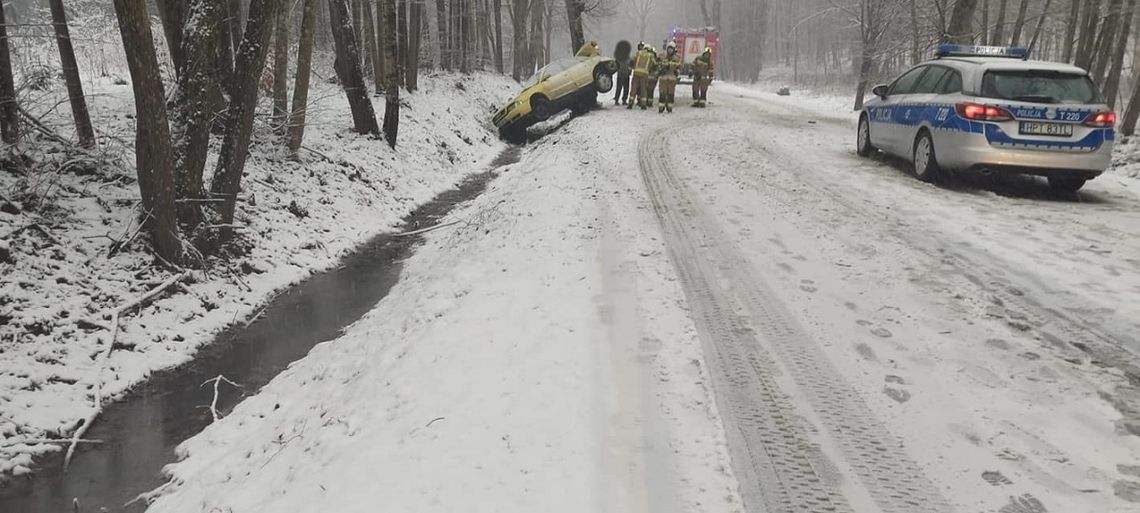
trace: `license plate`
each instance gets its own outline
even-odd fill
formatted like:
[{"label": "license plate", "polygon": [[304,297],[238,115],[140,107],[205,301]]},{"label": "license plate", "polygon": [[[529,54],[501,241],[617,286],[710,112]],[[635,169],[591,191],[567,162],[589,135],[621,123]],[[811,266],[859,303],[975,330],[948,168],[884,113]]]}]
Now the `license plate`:
[{"label": "license plate", "polygon": [[1058,137],[1070,137],[1074,134],[1073,125],[1069,124],[1039,122],[1020,122],[1020,134],[1025,135],[1038,135]]}]

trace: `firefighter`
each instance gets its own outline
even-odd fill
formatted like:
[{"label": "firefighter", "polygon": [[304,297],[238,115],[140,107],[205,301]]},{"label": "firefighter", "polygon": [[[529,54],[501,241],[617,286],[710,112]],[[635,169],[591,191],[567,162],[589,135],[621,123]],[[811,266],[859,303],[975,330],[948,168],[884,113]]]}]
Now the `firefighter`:
[{"label": "firefighter", "polygon": [[654,64],[653,54],[651,53],[646,45],[642,44],[634,59],[632,73],[633,78],[631,83],[632,95],[635,97],[631,99],[627,108],[632,109],[635,102],[643,111],[647,108],[646,103],[647,95],[648,77],[651,69]]},{"label": "firefighter", "polygon": [[714,70],[711,60],[711,48],[706,47],[701,55],[695,58],[692,64],[694,76],[693,91],[693,106],[701,108],[705,107],[707,102],[707,92],[714,75]]},{"label": "firefighter", "polygon": [[660,57],[659,57],[657,49],[651,46],[650,45],[649,50],[653,57],[653,62],[650,68],[647,80],[647,90],[646,103],[648,108],[653,109],[655,93],[659,78],[659,73],[658,66]]},{"label": "firefighter", "polygon": [[597,42],[592,40],[584,44],[578,51],[576,55],[578,57],[593,57],[599,54]]},{"label": "firefighter", "polygon": [[666,55],[663,59],[659,61],[657,67],[660,85],[659,98],[659,113],[667,112],[672,113],[675,100],[675,89],[680,73],[682,65],[681,60],[677,52],[676,42],[670,41],[666,48]]}]

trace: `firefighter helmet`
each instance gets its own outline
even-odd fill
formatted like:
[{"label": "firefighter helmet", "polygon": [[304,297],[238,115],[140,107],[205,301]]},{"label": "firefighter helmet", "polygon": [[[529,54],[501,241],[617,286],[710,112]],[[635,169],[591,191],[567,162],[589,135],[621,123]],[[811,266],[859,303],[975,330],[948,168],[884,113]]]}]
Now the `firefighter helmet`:
[{"label": "firefighter helmet", "polygon": [[705,47],[703,51],[704,54],[711,54],[712,50],[711,51],[711,47]]}]

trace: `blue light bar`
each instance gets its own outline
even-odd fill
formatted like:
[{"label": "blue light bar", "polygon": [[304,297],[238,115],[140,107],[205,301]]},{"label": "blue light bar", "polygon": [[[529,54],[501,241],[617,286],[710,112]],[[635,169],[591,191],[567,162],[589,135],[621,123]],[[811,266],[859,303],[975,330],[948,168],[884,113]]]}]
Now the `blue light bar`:
[{"label": "blue light bar", "polygon": [[990,57],[1000,57],[1024,59],[1028,58],[1029,52],[1028,48],[990,46],[968,45],[945,44],[937,46],[936,57],[959,56]]}]

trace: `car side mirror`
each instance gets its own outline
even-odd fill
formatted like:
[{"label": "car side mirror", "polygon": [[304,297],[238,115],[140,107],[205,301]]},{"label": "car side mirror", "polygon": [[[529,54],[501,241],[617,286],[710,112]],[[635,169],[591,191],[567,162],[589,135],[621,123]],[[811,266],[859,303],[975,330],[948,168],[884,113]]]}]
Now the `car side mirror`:
[{"label": "car side mirror", "polygon": [[877,85],[872,89],[872,93],[884,100],[887,98],[888,94],[887,94],[889,89],[887,85]]}]

